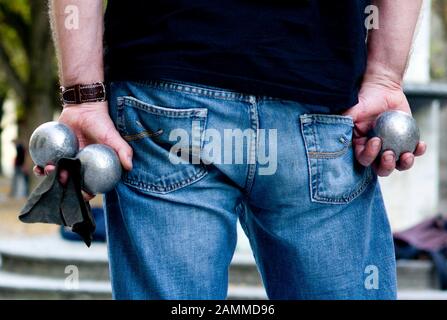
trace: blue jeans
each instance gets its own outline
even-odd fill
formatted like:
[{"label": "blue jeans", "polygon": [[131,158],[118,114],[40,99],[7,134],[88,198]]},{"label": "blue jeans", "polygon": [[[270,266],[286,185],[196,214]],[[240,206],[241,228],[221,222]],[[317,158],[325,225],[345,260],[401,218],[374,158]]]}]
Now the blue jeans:
[{"label": "blue jeans", "polygon": [[123,174],[121,182],[105,198],[111,277],[114,299],[226,299],[228,283],[228,270],[236,245],[238,218],[248,237],[269,299],[394,299],[396,295],[396,270],[392,237],[377,177],[369,167],[363,167],[355,161],[352,145],[353,123],[351,118],[332,114],[328,107],[304,104],[267,97],[259,97],[206,86],[166,81],[148,82],[115,82],[110,84],[109,112],[120,133],[134,150],[133,169]]}]

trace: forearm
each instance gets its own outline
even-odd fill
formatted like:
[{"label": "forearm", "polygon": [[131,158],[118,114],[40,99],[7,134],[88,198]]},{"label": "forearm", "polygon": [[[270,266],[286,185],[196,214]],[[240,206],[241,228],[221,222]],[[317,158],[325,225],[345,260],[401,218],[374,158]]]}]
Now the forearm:
[{"label": "forearm", "polygon": [[[63,86],[70,86],[76,84],[88,84],[104,80],[103,61],[103,0],[50,0],[50,16],[56,51],[58,56],[60,81]],[[66,28],[67,13],[65,11],[68,6],[75,6],[79,13],[79,28]]]},{"label": "forearm", "polygon": [[365,79],[376,78],[375,80],[382,78],[388,81],[391,81],[400,86],[408,63],[409,56],[413,41],[415,31],[419,16],[422,3],[423,0],[373,0],[371,3],[379,8],[379,29],[374,30],[370,30],[368,41],[368,57],[367,70],[365,75]]}]

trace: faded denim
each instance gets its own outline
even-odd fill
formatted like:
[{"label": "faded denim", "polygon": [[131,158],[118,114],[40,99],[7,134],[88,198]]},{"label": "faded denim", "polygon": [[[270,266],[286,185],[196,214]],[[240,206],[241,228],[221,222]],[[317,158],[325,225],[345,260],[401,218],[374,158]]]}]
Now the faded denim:
[{"label": "faded denim", "polygon": [[[118,130],[134,149],[133,170],[125,173],[116,188],[105,195],[105,203],[111,276],[114,299],[226,299],[228,286],[228,270],[236,245],[236,224],[239,219],[248,237],[269,298],[274,299],[394,299],[396,295],[396,269],[392,237],[377,177],[370,168],[363,167],[355,161],[352,144],[353,125],[352,118],[331,114],[328,107],[311,105],[271,98],[254,96],[205,86],[166,81],[147,82],[115,82],[110,84],[109,112]],[[211,128],[223,134],[224,129],[249,129],[257,133],[259,129],[277,129],[277,171],[270,175],[261,174],[256,151],[265,143],[258,133],[246,147],[251,148],[243,164],[208,163],[204,151],[207,145],[206,132]],[[181,128],[192,137],[185,146],[202,157],[200,162],[178,156],[179,164],[172,163],[172,145],[176,142],[169,139],[169,132]],[[370,270],[378,272],[371,286]],[[193,123],[198,129],[194,138]]]}]

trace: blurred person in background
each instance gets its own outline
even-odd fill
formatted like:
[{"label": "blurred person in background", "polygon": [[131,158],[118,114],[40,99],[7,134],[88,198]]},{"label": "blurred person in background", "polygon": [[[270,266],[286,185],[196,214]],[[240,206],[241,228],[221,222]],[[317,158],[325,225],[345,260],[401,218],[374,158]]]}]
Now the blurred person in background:
[{"label": "blurred person in background", "polygon": [[16,155],[14,159],[14,170],[12,179],[11,183],[10,196],[15,198],[19,198],[26,197],[29,191],[29,175],[27,167],[26,159],[27,155],[26,149],[22,142],[16,139],[11,142],[15,144]]}]

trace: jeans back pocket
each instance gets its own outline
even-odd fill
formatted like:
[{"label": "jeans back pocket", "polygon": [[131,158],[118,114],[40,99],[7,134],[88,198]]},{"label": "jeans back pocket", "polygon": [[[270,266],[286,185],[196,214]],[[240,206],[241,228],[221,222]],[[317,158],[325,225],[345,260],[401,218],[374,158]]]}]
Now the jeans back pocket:
[{"label": "jeans back pocket", "polygon": [[121,135],[131,146],[133,150],[133,170],[125,172],[122,179],[124,183],[143,191],[161,193],[167,193],[191,184],[204,176],[207,172],[205,167],[199,159],[203,144],[203,136],[206,124],[207,108],[178,108],[153,105],[130,96],[122,96],[117,98],[117,111],[116,126]]},{"label": "jeans back pocket", "polygon": [[352,118],[344,116],[320,114],[308,114],[300,116],[301,130],[305,145],[308,163],[310,179],[310,186],[311,200],[314,202],[340,204],[348,203],[361,194],[372,180],[373,176],[371,168],[362,166],[356,161],[352,144],[353,132],[354,125]]}]

